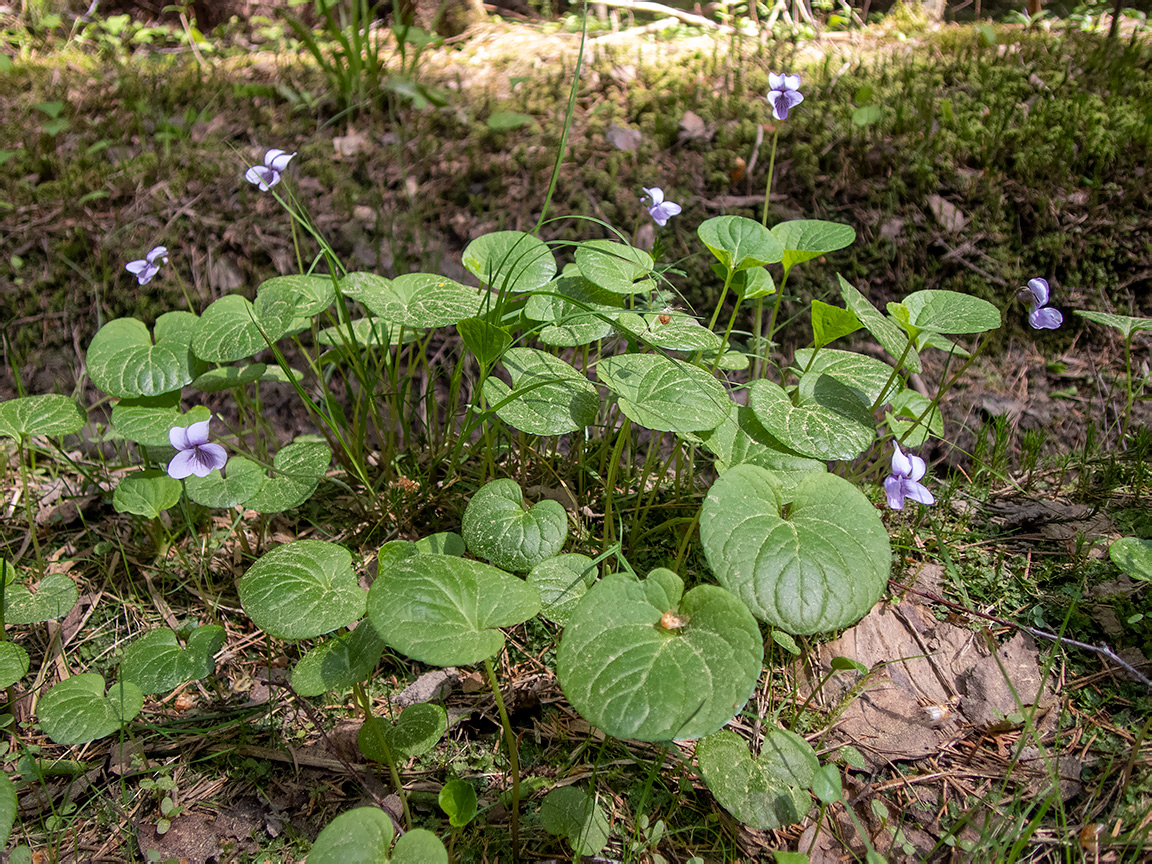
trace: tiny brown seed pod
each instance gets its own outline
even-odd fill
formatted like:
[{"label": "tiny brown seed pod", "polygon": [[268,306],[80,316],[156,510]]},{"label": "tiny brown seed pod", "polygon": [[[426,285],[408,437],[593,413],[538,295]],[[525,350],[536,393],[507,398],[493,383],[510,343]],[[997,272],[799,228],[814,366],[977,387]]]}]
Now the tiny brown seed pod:
[{"label": "tiny brown seed pod", "polygon": [[689,616],[680,614],[672,610],[664,612],[660,620],[660,626],[666,630],[676,630],[681,629],[687,626],[689,620]]}]

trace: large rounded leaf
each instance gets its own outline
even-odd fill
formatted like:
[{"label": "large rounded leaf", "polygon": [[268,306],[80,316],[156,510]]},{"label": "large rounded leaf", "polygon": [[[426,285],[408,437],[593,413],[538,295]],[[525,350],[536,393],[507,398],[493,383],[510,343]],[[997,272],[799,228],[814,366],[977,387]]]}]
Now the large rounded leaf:
[{"label": "large rounded leaf", "polygon": [[160,316],[155,323],[155,345],[146,326],[137,319],[117,319],[107,323],[94,336],[86,356],[87,371],[95,386],[111,396],[121,397],[152,396],[178,390],[193,380],[197,365],[189,350],[193,330],[197,322],[196,316],[188,312],[171,312]]},{"label": "large rounded leaf", "polygon": [[362,621],[354,630],[346,632],[324,642],[307,652],[292,671],[292,686],[298,694],[306,697],[317,696],[329,691],[339,691],[367,680],[383,653],[384,644],[369,621]]},{"label": "large rounded leaf", "polygon": [[484,563],[439,554],[418,554],[396,562],[380,572],[369,593],[368,613],[378,633],[387,644],[415,660],[435,666],[471,665],[492,657],[503,648],[504,637],[498,628],[515,626],[540,611],[540,598],[536,591],[520,579]]},{"label": "large rounded leaf", "polygon": [[189,681],[199,680],[212,674],[215,668],[214,656],[224,643],[226,630],[220,625],[204,625],[193,630],[184,649],[179,645],[176,634],[168,628],[162,628],[149,632],[137,639],[127,648],[121,661],[120,677],[133,683],[145,694],[168,692]]},{"label": "large rounded leaf", "polygon": [[764,379],[756,380],[749,386],[751,406],[763,427],[783,444],[802,455],[824,460],[853,459],[865,451],[875,441],[875,429],[870,411],[859,398],[858,392],[829,375],[821,373],[815,376],[810,388],[810,397],[795,406],[787,392],[774,382]]},{"label": "large rounded leaf", "polygon": [[259,300],[256,306],[240,295],[228,295],[213,302],[203,313],[196,327],[191,343],[193,352],[201,359],[218,363],[229,363],[252,355],[274,343],[287,333],[294,320],[295,304],[290,296],[278,296],[274,299]]},{"label": "large rounded leaf", "polygon": [[511,348],[504,353],[503,363],[512,378],[512,389],[498,379],[490,377],[485,380],[484,395],[489,405],[498,405],[510,396],[515,398],[495,410],[497,415],[512,427],[535,435],[555,435],[575,431],[594,422],[600,406],[599,394],[596,387],[583,375],[558,357],[532,348]]},{"label": "large rounded leaf", "polygon": [[691,364],[656,354],[620,355],[602,359],[597,365],[597,376],[617,395],[622,412],[637,425],[658,431],[672,431],[683,434],[714,429],[729,415],[733,404],[723,386],[704,370]]},{"label": "large rounded leaf", "polygon": [[821,375],[828,375],[855,392],[863,405],[871,407],[884,391],[886,400],[902,388],[902,378],[893,378],[893,368],[880,360],[853,352],[825,348],[817,352],[813,358],[812,349],[799,349],[795,356],[795,371],[801,376],[799,394],[802,400],[809,401],[814,398],[816,386]]},{"label": "large rounded leaf", "polygon": [[351,554],[341,546],[318,540],[299,540],[279,547],[261,557],[240,580],[238,591],[245,612],[259,628],[274,637],[293,640],[317,637],[353,623],[364,615],[366,597],[351,566]]},{"label": "large rounded leaf", "polygon": [[629,295],[647,291],[652,285],[649,277],[654,261],[648,253],[625,244],[607,240],[591,240],[578,245],[575,254],[575,262],[582,276],[595,285],[614,294]]},{"label": "large rounded leaf", "polygon": [[462,533],[469,550],[505,570],[524,572],[561,551],[567,536],[567,514],[560,502],[546,499],[526,508],[519,485],[509,478],[489,482],[474,494],[465,511],[462,521]]},{"label": "large rounded leaf", "polygon": [[49,573],[41,580],[34,594],[23,585],[8,585],[5,594],[5,624],[19,626],[63,618],[74,608],[79,596],[78,589],[70,577],[61,573]]},{"label": "large rounded leaf", "polygon": [[74,433],[84,426],[85,418],[84,412],[74,400],[59,394],[48,394],[22,397],[0,403],[0,435],[17,439],[32,435],[62,435]]},{"label": "large rounded leaf", "polygon": [[765,731],[758,757],[752,757],[744,740],[729,730],[722,730],[698,742],[696,753],[701,771],[709,788],[720,803],[743,823],[758,830],[772,830],[800,822],[811,809],[811,797],[807,791],[819,766],[819,761],[810,745],[800,735],[781,729],[769,728]]},{"label": "large rounded leaf", "polygon": [[700,324],[695,318],[680,312],[652,313],[639,314],[625,311],[616,317],[616,326],[630,336],[650,345],[667,350],[684,351],[715,351],[721,346],[722,340],[720,336]]},{"label": "large rounded leaf", "polygon": [[581,600],[564,631],[557,657],[557,673],[565,695],[580,714],[611,736],[652,741],[699,738],[722,727],[746,704],[761,672],[763,646],[757,622],[736,596],[716,586],[701,585],[682,595],[684,582],[670,570],[656,569],[643,581],[629,575],[611,574],[596,584]]},{"label": "large rounded leaf", "polygon": [[1001,313],[994,305],[983,299],[958,292],[942,290],[921,290],[908,295],[901,303],[889,305],[889,311],[916,329],[946,334],[974,334],[999,329],[1001,322]]},{"label": "large rounded leaf", "polygon": [[273,460],[273,476],[264,483],[258,492],[244,502],[247,508],[263,513],[277,513],[297,507],[310,497],[317,487],[331,460],[331,449],[323,441],[295,441],[280,450]]},{"label": "large rounded leaf", "polygon": [[853,484],[832,474],[806,474],[790,492],[772,472],[754,465],[737,465],[720,476],[707,495],[700,520],[700,537],[709,563],[721,584],[739,596],[758,618],[793,634],[808,634],[846,627],[861,618],[882,595],[890,572],[891,552],[888,535],[875,508]]},{"label": "large rounded leaf", "polygon": [[335,301],[335,291],[334,282],[331,276],[294,274],[285,276],[274,277],[263,282],[257,290],[257,312],[264,312],[272,301],[278,302],[285,301],[291,304],[293,317],[311,317],[327,309]]},{"label": "large rounded leaf", "polygon": [[771,231],[785,249],[781,261],[786,271],[795,265],[832,251],[847,247],[855,240],[855,231],[851,226],[819,220],[791,220],[774,225]]},{"label": "large rounded leaf", "polygon": [[522,292],[534,290],[548,283],[556,273],[557,267],[554,257],[545,243],[535,236],[519,231],[495,231],[478,237],[468,244],[462,255],[462,262],[465,268],[484,284],[498,291]]},{"label": "large rounded leaf", "polygon": [[359,301],[375,315],[391,323],[419,329],[454,325],[463,319],[476,316],[480,309],[482,294],[477,289],[468,287],[442,276],[422,273],[404,274],[391,281],[368,273],[351,273],[341,281],[341,290],[347,296]]},{"label": "large rounded leaf", "polygon": [[234,456],[229,459],[223,472],[214,470],[206,477],[191,476],[185,479],[184,488],[189,498],[202,506],[216,508],[228,508],[241,506],[254,497],[269,480],[263,467],[241,456]]},{"label": "large rounded leaf", "polygon": [[137,686],[129,682],[118,682],[109,687],[106,696],[104,679],[97,673],[83,673],[68,678],[51,688],[38,703],[37,713],[43,732],[56,743],[66,746],[82,744],[114,733],[139,713],[143,705],[143,695]]},{"label": "large rounded leaf", "polygon": [[308,864],[387,864],[394,831],[391,817],[382,810],[374,807],[361,807],[346,812],[337,817],[320,832],[307,857]]},{"label": "large rounded leaf", "polygon": [[612,319],[622,311],[624,298],[597,286],[581,276],[572,267],[563,275],[529,297],[525,306],[525,315],[532,320],[547,323],[537,337],[546,345],[569,347],[587,345],[613,333]]},{"label": "large rounded leaf", "polygon": [[784,248],[778,239],[766,228],[757,221],[741,216],[728,215],[711,218],[700,224],[697,230],[698,236],[725,268],[734,272],[781,261],[784,254]]}]

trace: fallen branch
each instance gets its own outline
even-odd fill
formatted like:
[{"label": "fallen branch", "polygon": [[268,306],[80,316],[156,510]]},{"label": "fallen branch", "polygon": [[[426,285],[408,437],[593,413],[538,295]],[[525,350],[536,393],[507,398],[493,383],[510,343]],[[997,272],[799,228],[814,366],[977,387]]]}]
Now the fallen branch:
[{"label": "fallen branch", "polygon": [[736,32],[734,28],[728,25],[717,23],[698,15],[648,0],[597,0],[601,5],[617,8],[621,8],[636,12],[645,12],[667,17],[672,17],[689,24],[709,29],[716,29],[723,33],[731,33]]}]

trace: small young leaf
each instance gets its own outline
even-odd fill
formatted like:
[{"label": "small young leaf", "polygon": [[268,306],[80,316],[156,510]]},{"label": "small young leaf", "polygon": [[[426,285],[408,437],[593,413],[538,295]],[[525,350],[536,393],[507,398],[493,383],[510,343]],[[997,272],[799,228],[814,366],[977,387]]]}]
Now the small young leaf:
[{"label": "small young leaf", "polygon": [[38,703],[38,716],[43,730],[53,741],[64,746],[72,746],[84,743],[112,734],[137,715],[143,706],[143,693],[131,682],[117,682],[110,686],[106,696],[104,679],[96,673],[84,673],[70,677],[52,687]]},{"label": "small young leaf", "polygon": [[541,614],[546,618],[562,626],[566,625],[579,601],[595,581],[598,572],[590,557],[581,554],[572,553],[558,555],[541,562],[531,569],[527,577],[527,582],[539,591],[544,607]]},{"label": "small young leaf", "polygon": [[377,864],[388,861],[394,833],[394,829],[391,817],[381,809],[373,807],[361,807],[346,812],[337,817],[320,832],[308,855],[308,864]]},{"label": "small young leaf", "polygon": [[[15,787],[7,773],[0,772],[0,848],[6,848],[16,816],[18,807],[18,800]],[[8,860],[15,861],[14,853]]]},{"label": "small young leaf", "polygon": [[474,817],[477,811],[477,797],[474,787],[466,780],[455,778],[446,783],[442,788],[438,796],[438,801],[441,808],[448,816],[450,825],[455,828],[461,828],[467,825]]},{"label": "small young leaf", "polygon": [[784,247],[773,233],[756,221],[742,216],[729,215],[710,218],[699,225],[697,231],[698,236],[725,268],[732,271],[740,271],[781,261],[784,256]]},{"label": "small young leaf", "polygon": [[1121,570],[1134,579],[1152,582],[1152,540],[1142,539],[1134,537],[1123,537],[1111,544],[1109,548],[1109,555],[1112,562]]},{"label": "small young leaf", "polygon": [[815,348],[820,348],[861,328],[862,324],[852,311],[838,307],[813,299],[811,306],[811,322]]},{"label": "small young leaf", "polygon": [[131,513],[151,519],[158,518],[161,513],[175,505],[180,499],[182,488],[181,482],[170,477],[164,472],[157,469],[149,469],[135,472],[123,478],[119,483],[113,493],[113,508],[120,513]]},{"label": "small young leaf", "polygon": [[811,783],[812,791],[822,803],[827,804],[835,803],[841,800],[843,795],[839,768],[834,764],[826,764],[816,771]]},{"label": "small young leaf", "polygon": [[605,816],[594,798],[578,787],[566,786],[554,789],[546,795],[541,805],[539,816],[542,827],[549,833],[567,838],[577,857],[598,855],[608,843],[609,827]]},{"label": "small young leaf", "polygon": [[841,295],[848,309],[855,313],[862,324],[877,340],[894,359],[904,357],[903,365],[911,372],[918,373],[922,371],[922,366],[914,347],[905,351],[909,338],[893,321],[886,317],[861,293],[841,276],[837,274]]},{"label": "small young leaf", "polygon": [[122,679],[133,683],[145,694],[166,693],[187,682],[208,677],[215,669],[214,656],[226,640],[224,628],[218,625],[204,625],[193,630],[184,649],[180,647],[175,633],[166,627],[149,632],[137,639],[127,648],[121,661],[120,675]]},{"label": "small young leaf", "polygon": [[466,508],[462,522],[462,533],[469,550],[500,568],[511,571],[524,572],[560,552],[567,537],[568,529],[567,513],[559,502],[547,499],[538,502],[530,508],[525,506],[519,485],[511,479],[501,479],[490,482],[475,493]]},{"label": "small young leaf", "polygon": [[[0,688],[6,688],[16,683],[26,674],[30,666],[30,659],[26,651],[21,647],[10,641],[2,641],[0,645]],[[4,776],[1,771],[0,776]]]},{"label": "small young leaf", "polygon": [[557,269],[555,258],[546,243],[533,235],[518,231],[498,231],[481,235],[470,242],[462,254],[462,265],[482,283],[497,291],[518,293],[535,290],[544,286],[555,276]]},{"label": "small young leaf", "polygon": [[456,327],[465,345],[481,365],[487,367],[496,362],[512,343],[512,338],[506,331],[480,318],[465,318],[458,322]]},{"label": "small young leaf", "polygon": [[297,507],[312,495],[328,467],[332,456],[330,448],[321,441],[295,441],[280,450],[273,460],[273,476],[264,483],[258,492],[244,502],[246,507],[261,513],[277,513]]},{"label": "small young leaf", "polygon": [[327,640],[306,653],[293,669],[291,679],[293,688],[300,696],[313,697],[331,691],[340,691],[367,680],[383,653],[384,644],[369,621],[360,621],[356,629]]},{"label": "small young leaf", "polygon": [[22,397],[0,403],[0,435],[16,439],[34,435],[63,435],[75,433],[84,426],[86,418],[84,412],[74,400],[57,393]]}]

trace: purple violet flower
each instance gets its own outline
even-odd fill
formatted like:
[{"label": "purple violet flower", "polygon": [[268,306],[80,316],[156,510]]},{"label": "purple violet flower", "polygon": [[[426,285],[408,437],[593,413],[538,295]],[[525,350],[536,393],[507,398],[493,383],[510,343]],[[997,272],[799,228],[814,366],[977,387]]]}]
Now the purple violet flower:
[{"label": "purple violet flower", "polygon": [[155,262],[160,259],[163,264],[167,264],[168,260],[167,249],[163,246],[157,246],[148,252],[145,259],[133,261],[125,265],[125,269],[137,277],[139,285],[146,285],[159,271],[160,265]]},{"label": "purple violet flower", "polygon": [[179,451],[167,466],[167,474],[174,479],[183,479],[191,475],[206,477],[214,470],[224,468],[227,461],[226,451],[220,444],[208,443],[210,418],[203,421],[194,423],[187,427],[175,427],[170,429],[169,438],[171,445]]},{"label": "purple violet flower", "polygon": [[658,187],[642,187],[645,194],[641,200],[645,197],[650,198],[652,203],[648,208],[650,215],[657,225],[663,227],[671,217],[680,214],[682,210],[681,206],[671,201],[665,201],[662,189]]},{"label": "purple violet flower", "polygon": [[898,445],[894,445],[895,449],[891,463],[892,473],[883,481],[889,507],[896,510],[903,510],[905,498],[927,505],[935,504],[935,500],[930,491],[918,481],[926,475],[926,462],[916,455],[902,453]]},{"label": "purple violet flower", "polygon": [[1033,329],[1058,329],[1061,325],[1063,320],[1062,313],[1058,310],[1047,306],[1050,295],[1049,283],[1045,279],[1037,277],[1029,280],[1026,287],[1018,291],[1018,298],[1029,307],[1029,323]]},{"label": "purple violet flower", "polygon": [[250,167],[244,176],[247,181],[257,186],[263,192],[280,182],[282,173],[286,170],[290,161],[297,154],[293,153],[289,154],[282,150],[276,149],[269,149],[266,153],[264,159],[264,165]]},{"label": "purple violet flower", "polygon": [[801,82],[800,76],[796,74],[787,74],[769,73],[769,82],[771,89],[766,98],[772,109],[773,117],[778,120],[786,120],[791,109],[802,102],[804,98],[799,89]]}]

